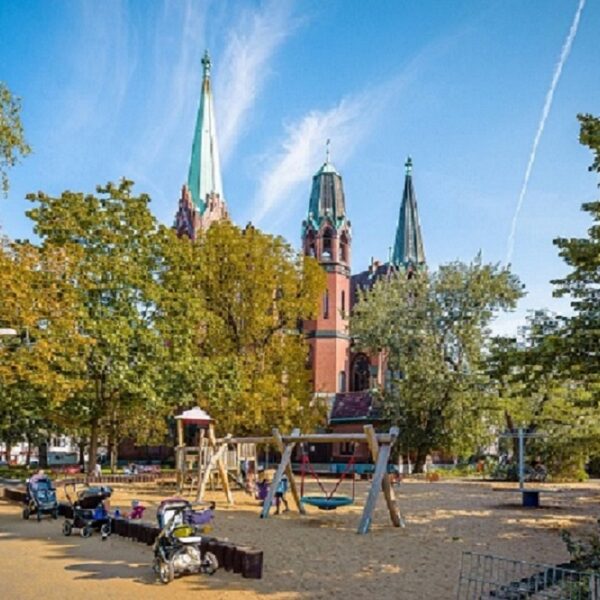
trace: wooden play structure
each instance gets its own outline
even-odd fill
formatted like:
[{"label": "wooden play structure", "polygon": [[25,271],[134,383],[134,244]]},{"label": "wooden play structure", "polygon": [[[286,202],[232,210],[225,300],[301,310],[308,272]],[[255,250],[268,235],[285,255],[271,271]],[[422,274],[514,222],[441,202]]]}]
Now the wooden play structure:
[{"label": "wooden play structure", "polygon": [[[392,427],[388,433],[376,433],[372,425],[365,425],[363,433],[301,434],[299,429],[293,430],[290,435],[282,435],[278,429],[274,429],[271,436],[241,437],[228,436],[212,441],[213,461],[218,461],[230,445],[258,444],[274,446],[279,452],[281,457],[260,514],[261,518],[267,518],[275,497],[276,492],[284,474],[288,480],[291,494],[299,514],[306,515],[305,503],[326,510],[331,510],[353,503],[354,497],[335,495],[339,482],[331,492],[327,492],[321,484],[322,495],[304,496],[298,486],[291,462],[293,451],[298,444],[367,443],[375,467],[367,497],[357,531],[360,535],[367,533],[370,527],[373,514],[379,494],[383,492],[392,524],[396,527],[403,527],[404,523],[396,502],[388,467],[391,449],[399,433],[398,427]],[[233,503],[230,490],[224,468],[216,468],[228,503]],[[347,470],[342,473],[342,480],[347,474]]]},{"label": "wooden play structure", "polygon": [[[196,499],[201,502],[208,486],[214,486],[216,481],[220,481],[223,490],[229,504],[234,504],[229,481],[241,485],[240,474],[243,468],[256,468],[256,444],[233,440],[230,435],[218,441],[215,435],[214,420],[202,409],[196,407],[176,416],[178,445],[175,450],[176,458],[177,490],[182,493],[187,484],[191,493],[196,489]],[[195,444],[186,445],[186,426],[195,426]]]}]

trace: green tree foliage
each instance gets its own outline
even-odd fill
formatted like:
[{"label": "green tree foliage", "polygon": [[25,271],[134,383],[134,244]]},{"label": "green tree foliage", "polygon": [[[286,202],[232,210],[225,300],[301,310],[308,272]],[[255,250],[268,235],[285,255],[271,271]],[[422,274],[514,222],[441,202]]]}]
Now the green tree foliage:
[{"label": "green tree foliage", "polygon": [[[593,221],[586,238],[556,238],[553,243],[560,249],[559,254],[572,270],[567,276],[553,281],[556,286],[555,296],[570,296],[574,315],[568,319],[568,330],[567,335],[570,376],[579,379],[585,379],[600,398],[600,200],[583,204],[582,209],[590,215]],[[581,128],[580,141],[591,149],[594,154],[594,160],[589,170],[600,174],[600,119],[589,115],[580,115]]]},{"label": "green tree foliage", "polygon": [[162,296],[160,305],[158,325],[170,351],[168,392],[183,408],[198,403],[213,416],[221,432],[254,433],[269,431],[272,427],[311,426],[320,415],[318,409],[311,406],[310,371],[307,365],[307,345],[297,329],[299,321],[314,316],[324,285],[324,275],[315,261],[297,254],[280,238],[264,234],[251,226],[241,229],[227,222],[216,223],[194,243],[185,238],[177,239],[171,231],[165,241],[164,267],[161,277]]},{"label": "green tree foliage", "polygon": [[18,163],[20,157],[23,157],[30,153],[30,148],[25,140],[23,128],[20,117],[21,107],[20,99],[14,96],[6,85],[0,81],[0,185],[3,193],[6,195],[9,188],[8,169]]},{"label": "green tree foliage", "polygon": [[132,182],[124,180],[118,185],[110,184],[97,190],[98,196],[67,192],[56,198],[40,193],[28,197],[38,205],[28,213],[35,224],[35,231],[42,239],[42,249],[48,246],[61,247],[67,260],[74,261],[72,280],[79,314],[78,331],[89,343],[79,349],[83,369],[70,375],[86,382],[85,386],[61,406],[65,420],[72,419],[71,426],[84,425],[89,428],[91,467],[97,452],[99,437],[104,431],[112,447],[129,430],[137,430],[137,416],[155,416],[154,427],[160,426],[157,391],[157,382],[160,377],[160,362],[164,344],[154,324],[156,302],[159,293],[156,281],[160,261],[159,228],[148,207],[149,199],[145,194],[137,196],[132,194]]},{"label": "green tree foliage", "polygon": [[0,241],[0,328],[15,329],[17,336],[3,336],[0,340],[0,436],[9,446],[11,441],[27,437],[30,442],[37,443],[39,429],[50,429],[49,420],[52,409],[81,388],[82,382],[69,374],[78,360],[78,349],[88,342],[79,334],[77,326],[79,316],[74,288],[71,283],[72,263],[65,261],[63,249],[50,245],[40,249],[28,243],[10,242],[5,239]]},{"label": "green tree foliage", "polygon": [[498,409],[503,412],[506,428],[512,430],[520,426],[530,433],[540,432],[544,437],[527,441],[526,450],[529,456],[540,455],[553,477],[580,477],[583,473],[583,465],[590,454],[597,452],[600,429],[592,396],[589,391],[576,380],[570,378],[568,371],[564,319],[543,310],[531,312],[518,338],[494,338],[488,357],[488,372],[498,394]]},{"label": "green tree foliage", "polygon": [[482,353],[489,334],[487,327],[497,310],[513,308],[522,291],[517,278],[504,268],[482,264],[479,256],[472,264],[455,262],[441,267],[438,272],[431,274],[421,273],[408,279],[402,271],[390,279],[377,282],[372,290],[363,294],[351,319],[351,331],[359,347],[369,352],[382,352],[392,375],[391,382],[383,393],[383,402],[389,417],[400,426],[402,448],[417,453],[416,469],[421,470],[427,454],[434,449],[469,450],[480,440],[486,428],[481,414],[486,407],[486,379],[482,363]]}]

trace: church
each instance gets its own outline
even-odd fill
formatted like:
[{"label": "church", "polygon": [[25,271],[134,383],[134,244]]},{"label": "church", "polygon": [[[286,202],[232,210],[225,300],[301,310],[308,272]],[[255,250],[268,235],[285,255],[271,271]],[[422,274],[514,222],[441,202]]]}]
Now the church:
[{"label": "church", "polygon": [[[317,318],[303,323],[303,331],[308,341],[314,394],[327,400],[330,407],[329,425],[334,429],[352,431],[367,423],[376,423],[381,417],[370,390],[385,386],[388,373],[382,354],[371,356],[355,351],[349,332],[349,316],[361,290],[370,288],[378,279],[388,277],[399,270],[410,277],[426,267],[423,243],[412,174],[412,160],[408,158],[405,165],[405,180],[394,244],[386,263],[373,262],[366,269],[353,275],[351,271],[352,229],[347,209],[342,177],[331,162],[327,151],[326,160],[313,177],[306,218],[302,223],[302,248],[304,253],[315,258],[326,273],[327,284]],[[211,86],[211,60],[206,52],[202,60],[203,78],[187,182],[183,186],[174,225],[179,235],[195,240],[199,232],[219,220],[229,218],[221,177],[213,96]],[[340,455],[348,454],[339,448]]]}]

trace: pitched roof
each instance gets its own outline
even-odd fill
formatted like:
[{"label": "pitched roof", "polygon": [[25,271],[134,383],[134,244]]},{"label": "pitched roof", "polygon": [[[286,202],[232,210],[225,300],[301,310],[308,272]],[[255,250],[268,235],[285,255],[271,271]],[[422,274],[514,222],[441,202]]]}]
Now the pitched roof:
[{"label": "pitched roof", "polygon": [[329,420],[332,423],[363,421],[367,422],[372,421],[383,420],[382,408],[379,402],[373,396],[370,391],[364,391],[362,392],[348,392],[336,394]]},{"label": "pitched roof", "polygon": [[338,228],[343,224],[346,218],[345,198],[342,179],[340,175],[328,159],[326,161],[313,177],[309,208],[308,222],[318,230],[322,221],[326,218],[334,227]]},{"label": "pitched roof", "polygon": [[187,185],[189,189],[194,203],[202,214],[206,207],[206,197],[212,193],[223,198],[223,191],[216,131],[216,127],[210,76],[211,61],[207,51],[202,60],[203,70],[203,78],[201,95],[194,133]]},{"label": "pitched roof", "polygon": [[412,266],[418,268],[425,265],[425,257],[422,237],[418,214],[416,197],[412,180],[412,161],[409,156],[405,165],[406,169],[405,183],[392,258],[392,263],[398,267],[402,266],[407,267]]}]

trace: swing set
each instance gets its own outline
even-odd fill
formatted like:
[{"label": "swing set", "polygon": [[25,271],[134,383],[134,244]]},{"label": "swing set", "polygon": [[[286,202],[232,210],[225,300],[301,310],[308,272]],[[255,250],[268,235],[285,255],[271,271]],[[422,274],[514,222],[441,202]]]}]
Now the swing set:
[{"label": "swing set", "polygon": [[[374,465],[374,470],[358,527],[357,532],[363,534],[368,533],[379,494],[383,492],[390,518],[394,527],[403,527],[404,523],[395,499],[390,475],[387,468],[392,446],[399,436],[398,427],[392,427],[388,433],[376,433],[372,425],[365,425],[362,433],[302,434],[299,429],[295,429],[288,435],[282,435],[277,428],[273,429],[271,436],[237,437],[229,435],[223,438],[213,440],[216,456],[229,444],[266,444],[276,448],[281,457],[261,510],[260,518],[267,519],[275,498],[275,494],[284,475],[287,477],[292,498],[300,515],[307,515],[305,504],[324,510],[332,510],[353,504],[355,500],[355,459],[353,454],[332,490],[328,490],[318,476],[302,447],[303,454],[300,487],[296,481],[291,464],[292,454],[297,444],[306,444],[354,443],[356,455],[356,445],[364,442],[368,445]],[[321,492],[321,495],[304,495],[304,481],[307,473],[314,477]],[[352,496],[336,495],[342,482],[352,475]],[[218,471],[228,503],[233,505],[233,499],[227,483],[227,476],[223,468]]]},{"label": "swing set", "polygon": [[[356,456],[356,449],[359,444],[355,444],[354,451],[341,475],[335,483],[334,487],[329,492],[325,487],[310,461],[310,457],[304,448],[304,444],[301,444],[301,479],[300,488],[301,502],[318,508],[321,510],[334,510],[340,507],[351,505],[355,502],[355,483],[356,475],[354,467]],[[323,495],[304,495],[305,480],[307,473],[313,476]],[[349,474],[351,474],[352,488],[352,496],[336,495],[337,490]]]}]

